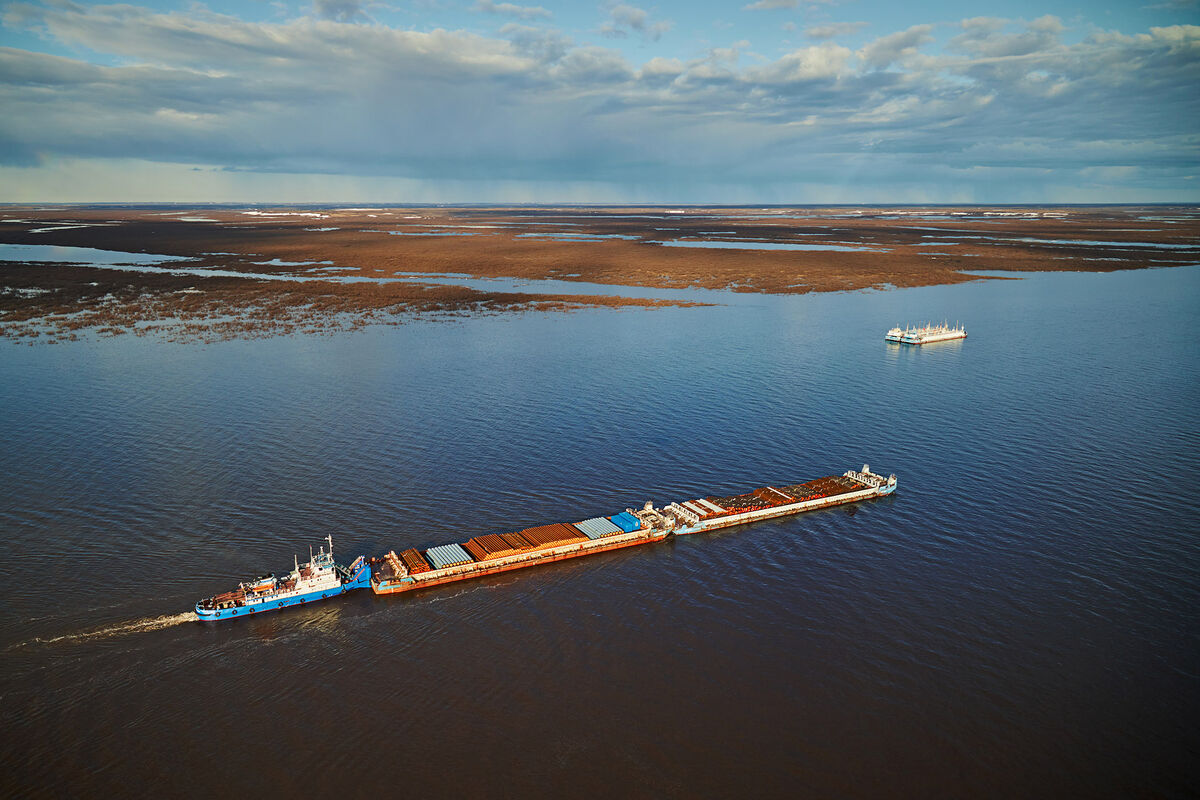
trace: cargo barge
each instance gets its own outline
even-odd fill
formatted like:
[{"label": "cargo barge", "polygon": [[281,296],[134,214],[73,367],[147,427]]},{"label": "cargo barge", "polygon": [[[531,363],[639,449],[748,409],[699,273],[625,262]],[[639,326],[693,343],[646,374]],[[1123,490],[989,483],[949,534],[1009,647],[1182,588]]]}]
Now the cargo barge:
[{"label": "cargo barge", "polygon": [[377,594],[399,593],[659,541],[671,536],[695,534],[890,495],[897,489],[897,477],[875,474],[865,464],[862,469],[798,484],[761,488],[742,495],[708,497],[672,503],[658,509],[649,501],[641,508],[575,522],[544,525],[513,532],[479,535],[465,542],[388,553],[380,558],[357,557],[347,568],[334,562],[332,540],[305,564],[295,563],[295,569],[282,579],[269,575],[240,584],[236,590],[199,601],[194,610],[201,621],[230,619],[328,599],[368,585]]},{"label": "cargo barge", "polygon": [[902,328],[895,327],[888,331],[884,338],[886,342],[919,345],[966,338],[967,334],[964,327],[960,325],[952,327],[944,323],[940,325],[927,324],[923,326]]},{"label": "cargo barge", "polygon": [[370,567],[365,557],[360,555],[347,567],[339,566],[333,559],[332,536],[327,536],[329,551],[322,548],[315,557],[310,551],[310,560],[301,565],[295,557],[293,571],[283,578],[277,578],[272,574],[241,583],[235,590],[202,600],[196,604],[195,611],[200,621],[213,621],[279,610],[286,607],[324,600],[369,585]]},{"label": "cargo barge", "polygon": [[898,487],[895,474],[886,477],[871,472],[867,464],[862,469],[794,485],[761,488],[743,495],[674,502],[657,509],[648,501],[641,510],[630,509],[609,517],[597,517],[575,523],[557,523],[510,533],[481,535],[461,544],[447,544],[426,550],[408,549],[399,554],[394,551],[374,561],[370,585],[376,594],[393,594],[622,548],[648,544],[673,535],[689,535],[890,495]]}]

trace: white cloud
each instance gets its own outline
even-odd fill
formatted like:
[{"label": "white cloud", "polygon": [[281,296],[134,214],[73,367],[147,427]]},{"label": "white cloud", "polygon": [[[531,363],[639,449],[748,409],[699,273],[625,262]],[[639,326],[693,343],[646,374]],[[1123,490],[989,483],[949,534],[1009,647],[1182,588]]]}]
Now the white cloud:
[{"label": "white cloud", "polygon": [[1142,8],[1153,10],[1182,11],[1194,8],[1200,3],[1200,0],[1167,0],[1167,2],[1144,6]]},{"label": "white cloud", "polygon": [[623,57],[613,51],[598,47],[575,47],[552,69],[551,74],[561,81],[579,86],[592,86],[596,84],[622,83],[633,78],[633,71]]},{"label": "white cloud", "polygon": [[799,0],[757,0],[757,2],[744,6],[743,10],[775,10],[780,9],[795,8],[799,6]]},{"label": "white cloud", "polygon": [[1184,54],[1195,55],[1200,52],[1200,26],[1194,25],[1178,25],[1167,27],[1151,27],[1150,32],[1153,39],[1168,45],[1170,54]]},{"label": "white cloud", "polygon": [[518,23],[508,23],[500,28],[500,34],[508,39],[520,53],[541,62],[549,63],[560,60],[573,45],[572,40],[555,30],[522,25]]},{"label": "white cloud", "polygon": [[524,20],[547,19],[553,16],[550,11],[540,6],[521,6],[506,2],[496,3],[491,0],[477,0],[475,10],[482,12],[512,17]]},{"label": "white cloud", "polygon": [[870,66],[881,69],[916,54],[919,47],[933,40],[931,25],[924,24],[910,27],[906,30],[881,37],[863,47],[858,53],[860,59]]},{"label": "white cloud", "polygon": [[753,68],[747,71],[747,77],[753,80],[771,84],[832,78],[846,71],[847,64],[854,53],[850,50],[832,43],[823,43],[819,45],[795,50],[767,65]]},{"label": "white cloud", "polygon": [[770,10],[791,9],[803,7],[812,9],[822,5],[835,4],[839,0],[758,0],[755,2],[744,6],[743,10],[753,11],[762,10]]},{"label": "white cloud", "polygon": [[610,8],[608,20],[598,29],[601,35],[611,38],[624,38],[631,33],[636,33],[649,40],[657,41],[665,33],[673,27],[673,22],[665,20],[651,21],[649,13],[641,8],[626,4],[619,4]]},{"label": "white cloud", "polygon": [[653,82],[671,81],[682,75],[685,69],[684,65],[679,59],[655,57],[643,65],[639,73],[639,78]]},{"label": "white cloud", "polygon": [[1027,55],[1032,53],[1049,51],[1059,46],[1060,35],[1066,30],[1057,17],[1047,15],[1022,25],[1023,30],[1015,33],[1005,33],[1010,21],[994,18],[975,18],[961,22],[963,33],[952,38],[947,44],[947,49],[968,54],[977,57],[999,57]]},{"label": "white cloud", "polygon": [[870,22],[842,22],[810,27],[804,31],[807,38],[817,40],[824,40],[853,34],[869,26]]},{"label": "white cloud", "polygon": [[1029,23],[1027,27],[1032,31],[1054,35],[1060,34],[1067,30],[1058,17],[1051,15],[1045,15]]}]

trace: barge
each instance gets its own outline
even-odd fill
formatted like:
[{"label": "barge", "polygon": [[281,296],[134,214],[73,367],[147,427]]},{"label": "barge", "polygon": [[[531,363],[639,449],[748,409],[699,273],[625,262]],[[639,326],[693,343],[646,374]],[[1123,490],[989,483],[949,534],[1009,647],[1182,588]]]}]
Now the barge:
[{"label": "barge", "polygon": [[649,544],[669,537],[695,534],[890,495],[898,488],[896,476],[874,474],[866,464],[863,469],[794,485],[760,488],[743,495],[705,498],[671,503],[659,509],[649,502],[637,510],[631,508],[612,516],[537,527],[517,532],[479,536],[460,544],[443,545],[426,550],[408,549],[399,554],[394,551],[374,561],[370,585],[375,594],[393,594],[623,548]]},{"label": "barge", "polygon": [[862,469],[797,484],[765,487],[740,495],[707,497],[672,503],[657,509],[650,501],[640,508],[572,523],[554,523],[513,532],[478,535],[464,542],[388,553],[381,558],[369,559],[360,555],[346,568],[334,561],[332,538],[327,536],[328,551],[323,548],[304,565],[295,560],[295,568],[283,579],[270,575],[241,583],[235,590],[199,601],[194,610],[201,621],[231,619],[329,599],[349,591],[369,587],[377,594],[399,593],[602,552],[652,543],[674,536],[689,535],[891,495],[897,488],[897,476],[875,474],[865,464]]},{"label": "barge", "polygon": [[893,343],[921,345],[925,344],[966,338],[967,334],[964,327],[960,325],[952,327],[944,323],[940,325],[927,324],[922,326],[901,328],[895,327],[888,331],[885,337],[885,341]]}]

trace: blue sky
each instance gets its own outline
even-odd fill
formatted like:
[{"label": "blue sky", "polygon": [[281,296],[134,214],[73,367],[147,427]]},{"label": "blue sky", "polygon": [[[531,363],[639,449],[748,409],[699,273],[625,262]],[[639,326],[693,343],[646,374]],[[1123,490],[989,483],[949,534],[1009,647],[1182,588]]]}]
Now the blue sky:
[{"label": "blue sky", "polygon": [[751,0],[747,2],[500,2],[496,0],[163,2],[106,5],[59,1],[6,3],[0,17],[0,201],[806,203],[1200,202],[1200,11],[1195,0],[948,2],[901,3],[870,0]]}]

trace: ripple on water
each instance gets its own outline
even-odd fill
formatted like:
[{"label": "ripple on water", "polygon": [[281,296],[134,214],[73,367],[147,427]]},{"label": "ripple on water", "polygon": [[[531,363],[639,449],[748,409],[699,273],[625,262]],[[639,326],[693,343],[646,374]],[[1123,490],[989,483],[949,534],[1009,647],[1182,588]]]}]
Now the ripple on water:
[{"label": "ripple on water", "polygon": [[[1198,269],[1059,275],[891,292],[744,299],[710,308],[493,317],[347,334],[193,346],[138,340],[86,340],[50,348],[4,346],[0,521],[10,552],[0,568],[6,748],[0,762],[18,788],[80,786],[95,794],[172,778],[200,793],[344,790],[347,770],[360,770],[365,788],[379,788],[378,764],[404,776],[405,791],[473,797],[502,773],[512,794],[589,794],[637,784],[653,795],[736,794],[751,773],[765,795],[876,796],[876,776],[903,795],[1185,793],[1195,773],[1187,746],[1197,710],[1198,500],[1184,488],[1200,444],[1195,337]],[[393,597],[366,593],[227,625],[183,624],[192,602],[262,571],[280,571],[331,532],[340,557],[464,539],[481,531],[504,530],[835,473],[866,462],[901,479],[895,497]],[[950,348],[888,348],[880,338],[898,320],[947,317],[966,321],[972,337]],[[317,741],[340,768],[315,774],[300,767]]]}]

